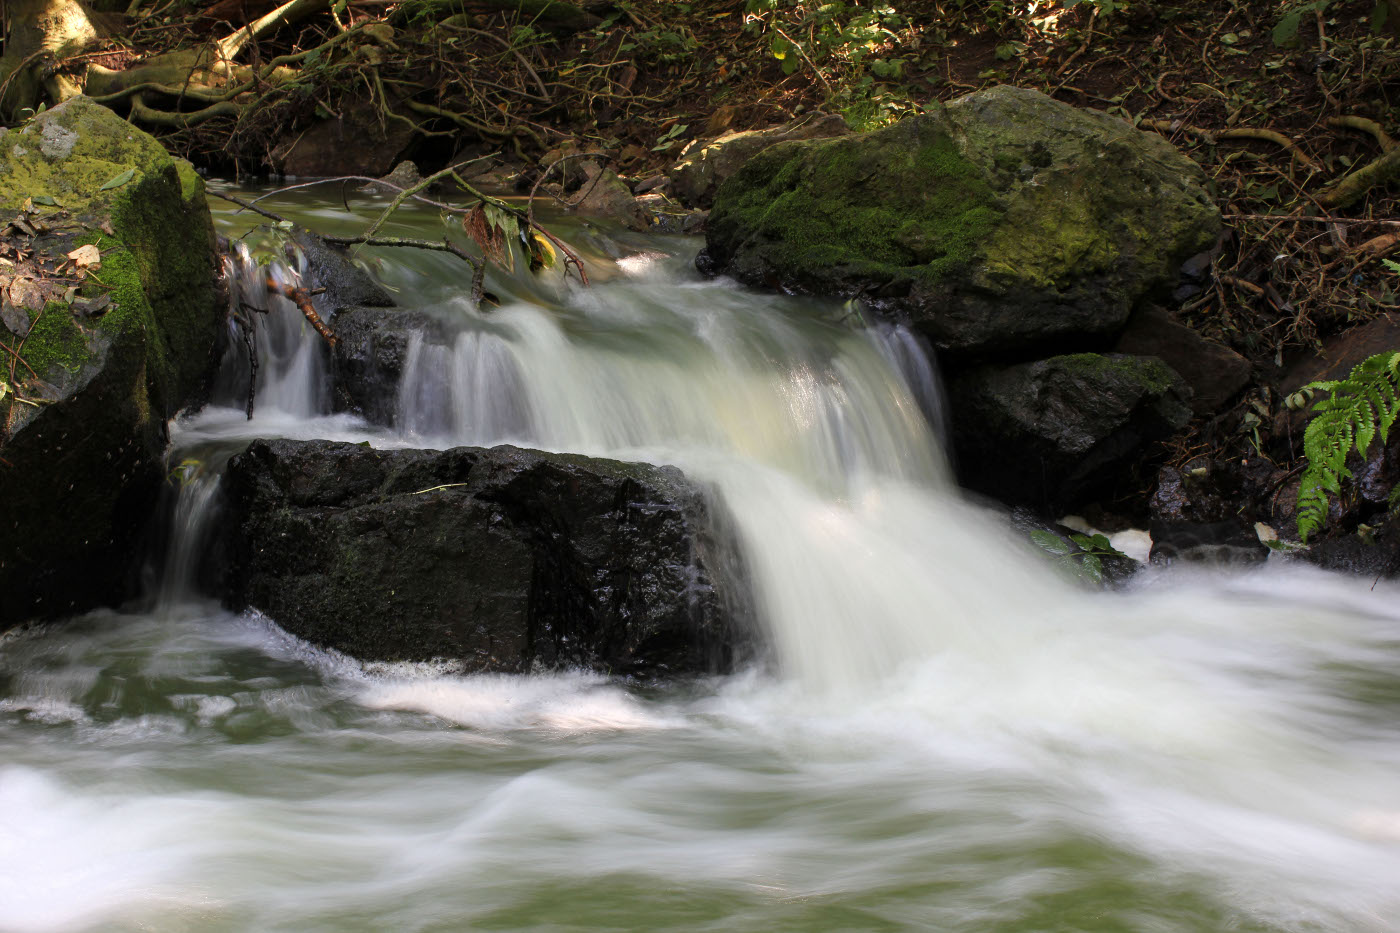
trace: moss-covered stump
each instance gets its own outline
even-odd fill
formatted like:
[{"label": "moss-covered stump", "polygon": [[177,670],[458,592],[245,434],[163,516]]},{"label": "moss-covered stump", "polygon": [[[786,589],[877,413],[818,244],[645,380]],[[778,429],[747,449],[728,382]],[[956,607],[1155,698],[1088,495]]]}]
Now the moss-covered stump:
[{"label": "moss-covered stump", "polygon": [[967,357],[1030,357],[1063,350],[1105,348],[1141,298],[1174,281],[1181,261],[1213,244],[1221,223],[1200,169],[1164,140],[1102,113],[1073,108],[1032,90],[1001,87],[964,96],[943,108],[874,133],[829,140],[783,142],[756,155],[720,188],[707,227],[707,244],[697,263],[703,271],[733,276],[747,283],[813,294],[864,298],[878,309],[910,319],[942,350]]},{"label": "moss-covered stump", "polygon": [[367,660],[460,659],[473,670],[526,671],[535,666],[580,665],[613,673],[699,673],[727,670],[746,635],[743,589],[735,585],[736,548],[717,528],[710,506],[698,488],[674,468],[516,449],[386,450],[326,441],[259,441],[231,460],[224,482],[229,523],[226,598],[233,608],[254,607],[300,637]]},{"label": "moss-covered stump", "polygon": [[162,480],[166,420],[199,392],[209,363],[220,314],[213,234],[202,183],[187,163],[172,158],[156,141],[98,104],[79,98],[41,114],[20,129],[0,132],[0,221],[8,224],[0,240],[8,265],[0,262],[0,340],[5,346],[0,372],[6,390],[0,402],[0,622],[0,630],[25,619],[54,617],[129,597],[138,540],[153,510]]},{"label": "moss-covered stump", "polygon": [[958,472],[964,485],[1004,501],[1051,509],[1073,508],[1092,500],[1105,502],[1135,489],[1132,471],[1152,442],[1164,439],[1190,420],[1189,391],[1176,373],[1156,358],[1085,353],[1061,356],[1026,364],[977,367],[958,375],[949,384]]}]

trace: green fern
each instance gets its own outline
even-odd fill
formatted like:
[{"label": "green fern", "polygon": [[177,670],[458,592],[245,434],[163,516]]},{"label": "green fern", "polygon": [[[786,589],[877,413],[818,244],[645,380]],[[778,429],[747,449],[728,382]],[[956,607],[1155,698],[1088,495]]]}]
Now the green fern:
[{"label": "green fern", "polygon": [[1303,447],[1307,465],[1301,477],[1298,499],[1297,522],[1299,536],[1305,544],[1308,536],[1321,527],[1327,515],[1329,494],[1341,496],[1341,480],[1353,476],[1346,466],[1347,457],[1354,448],[1363,458],[1377,435],[1385,443],[1390,429],[1400,414],[1400,396],[1396,393],[1400,379],[1400,351],[1376,354],[1358,364],[1345,379],[1310,383],[1288,400],[1299,408],[1316,392],[1328,392],[1329,396],[1315,402],[1312,407],[1313,417],[1306,428]]}]

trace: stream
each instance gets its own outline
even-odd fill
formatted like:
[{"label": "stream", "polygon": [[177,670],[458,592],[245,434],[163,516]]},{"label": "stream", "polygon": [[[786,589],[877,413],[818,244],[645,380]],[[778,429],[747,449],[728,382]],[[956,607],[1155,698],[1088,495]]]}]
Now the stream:
[{"label": "stream", "polygon": [[[174,424],[172,460],[212,464],[256,437],[330,438],[406,448],[506,444],[676,465],[710,489],[737,529],[767,652],[736,675],[662,684],[625,682],[581,672],[471,676],[444,664],[363,664],[296,640],[264,616],[227,613],[194,586],[199,551],[218,530],[213,465],[186,483],[172,518],[170,554],[152,556],[150,597],[140,605],[0,636],[0,931],[921,930],[975,933],[1400,930],[1400,603],[1396,586],[1273,561],[1251,572],[1179,568],[1144,572],[1123,592],[1093,593],[1062,577],[1000,518],[959,495],[939,443],[936,369],[912,336],[896,327],[858,327],[840,305],[753,293],[699,276],[689,265],[700,241],[614,233],[569,219],[558,228],[588,262],[592,288],[563,284],[556,275],[492,275],[500,308],[477,313],[462,296],[468,274],[453,256],[366,251],[401,304],[441,314],[464,328],[449,347],[411,346],[393,431],[330,412],[320,337],[284,302],[264,319],[256,417],[246,421],[235,367],[211,406]],[[335,194],[310,193],[275,206],[324,233],[362,229]],[[404,209],[387,231],[435,236],[436,214]],[[216,203],[219,227],[235,237],[256,224]],[[387,202],[357,196],[366,213]]]}]

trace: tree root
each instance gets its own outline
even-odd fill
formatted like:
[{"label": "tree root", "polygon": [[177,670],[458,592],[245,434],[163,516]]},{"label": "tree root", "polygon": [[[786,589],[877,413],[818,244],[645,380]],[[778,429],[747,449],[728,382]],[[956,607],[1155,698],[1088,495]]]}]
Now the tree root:
[{"label": "tree root", "polygon": [[1317,202],[1325,208],[1338,209],[1350,206],[1372,189],[1400,177],[1400,146],[1390,150],[1361,168],[1344,177],[1317,197]]},{"label": "tree root", "polygon": [[185,112],[177,112],[157,110],[146,105],[141,92],[131,95],[130,118],[146,124],[179,128],[188,127],[215,118],[225,116],[239,117],[243,108],[231,101],[223,101],[195,111]]},{"label": "tree root", "polygon": [[1294,141],[1280,133],[1266,129],[1246,127],[1239,127],[1216,131],[1211,131],[1173,121],[1154,119],[1141,120],[1141,124],[1164,134],[1182,132],[1200,139],[1208,144],[1213,145],[1220,140],[1258,140],[1273,143],[1289,151],[1293,158],[1305,167],[1314,171],[1322,171],[1321,167],[1303,152]]},{"label": "tree root", "polygon": [[1325,208],[1334,209],[1349,207],[1374,188],[1400,178],[1400,148],[1378,123],[1369,119],[1355,116],[1334,117],[1328,121],[1329,125],[1357,130],[1371,134],[1382,148],[1382,155],[1369,163],[1345,176],[1317,196],[1317,202]]}]

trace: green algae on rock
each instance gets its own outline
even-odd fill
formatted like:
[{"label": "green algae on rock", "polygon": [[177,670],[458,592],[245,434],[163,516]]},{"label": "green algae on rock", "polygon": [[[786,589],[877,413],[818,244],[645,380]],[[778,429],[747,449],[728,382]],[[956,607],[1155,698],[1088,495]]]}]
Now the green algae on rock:
[{"label": "green algae on rock", "polygon": [[0,207],[9,219],[22,214],[35,232],[22,246],[29,255],[61,257],[83,245],[97,246],[101,263],[76,276],[65,301],[51,300],[28,321],[12,317],[0,330],[0,339],[17,352],[12,387],[0,404],[0,498],[5,507],[0,539],[1,629],[24,619],[54,617],[127,597],[135,543],[154,507],[162,478],[166,420],[199,393],[210,361],[220,313],[213,232],[201,181],[189,165],[170,156],[154,139],[90,100],[80,97],[41,114],[20,128],[0,133]]},{"label": "green algae on rock", "polygon": [[1070,107],[1032,90],[1000,87],[962,97],[944,107],[873,133],[836,139],[779,143],[754,157],[720,188],[707,228],[707,246],[696,263],[707,272],[732,275],[744,282],[806,293],[863,298],[882,311],[911,319],[940,349],[966,357],[1022,354],[1107,344],[1142,297],[1172,282],[1181,261],[1212,244],[1221,224],[1199,168],[1163,140],[1101,113]]}]

